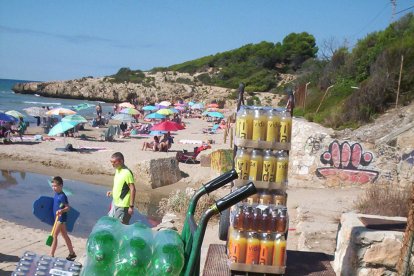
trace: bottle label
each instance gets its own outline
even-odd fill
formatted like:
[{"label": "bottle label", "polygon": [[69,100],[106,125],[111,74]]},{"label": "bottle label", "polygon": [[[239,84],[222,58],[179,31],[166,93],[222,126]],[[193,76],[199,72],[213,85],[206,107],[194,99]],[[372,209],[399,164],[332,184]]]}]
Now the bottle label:
[{"label": "bottle label", "polygon": [[260,247],[260,243],[258,239],[250,239],[252,240],[248,240],[247,244],[246,263],[247,264],[257,264],[259,263]]},{"label": "bottle label", "polygon": [[259,264],[262,265],[272,265],[273,246],[273,242],[268,240],[269,241],[262,241],[260,244],[260,251]]},{"label": "bottle label", "polygon": [[267,126],[267,128],[266,141],[270,142],[274,142],[278,141],[279,127],[279,122],[274,120],[275,121],[268,121]]},{"label": "bottle label", "polygon": [[270,182],[274,182],[275,180],[275,169],[274,162],[268,161],[264,161],[263,164],[263,170],[262,181]]},{"label": "bottle label", "polygon": [[239,176],[239,179],[248,180],[249,172],[249,164],[248,160],[242,158],[238,158],[236,162],[236,170]]},{"label": "bottle label", "polygon": [[248,135],[248,127],[247,120],[243,118],[238,118],[237,121],[237,125],[236,127],[238,131],[237,133],[236,131],[237,137],[244,139],[247,139]]},{"label": "bottle label", "polygon": [[266,121],[262,120],[256,120],[258,119],[254,120],[253,121],[253,131],[252,140],[259,141],[264,141],[265,139],[266,125]]},{"label": "bottle label", "polygon": [[290,124],[286,121],[282,121],[280,124],[280,142],[282,143],[286,143],[290,141],[289,132],[290,134],[289,128]]},{"label": "bottle label", "polygon": [[279,161],[277,162],[276,177],[275,181],[278,183],[281,183],[285,181],[287,177],[288,164],[287,160],[282,160],[284,161]]},{"label": "bottle label", "polygon": [[256,177],[257,179],[258,169],[258,162],[254,160],[251,160],[250,163],[249,176],[249,180],[257,180]]}]

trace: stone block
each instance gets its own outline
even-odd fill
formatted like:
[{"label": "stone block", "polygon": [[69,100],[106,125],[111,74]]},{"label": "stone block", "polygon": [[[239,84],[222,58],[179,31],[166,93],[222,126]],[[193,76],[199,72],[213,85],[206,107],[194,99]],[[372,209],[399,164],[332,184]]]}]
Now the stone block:
[{"label": "stone block", "polygon": [[368,266],[380,267],[383,266],[395,269],[396,265],[398,261],[402,244],[401,241],[395,239],[389,238],[385,238],[381,243],[376,243],[374,244],[366,250],[363,260]]},{"label": "stone block", "polygon": [[156,159],[147,160],[137,163],[133,170],[134,175],[137,182],[148,186],[153,189],[164,186],[172,184],[178,182],[181,178],[181,172],[178,165],[178,162],[175,157],[160,158]]},{"label": "stone block", "polygon": [[211,155],[209,154],[201,154],[199,155],[200,161],[200,165],[203,167],[210,167],[211,165]]}]

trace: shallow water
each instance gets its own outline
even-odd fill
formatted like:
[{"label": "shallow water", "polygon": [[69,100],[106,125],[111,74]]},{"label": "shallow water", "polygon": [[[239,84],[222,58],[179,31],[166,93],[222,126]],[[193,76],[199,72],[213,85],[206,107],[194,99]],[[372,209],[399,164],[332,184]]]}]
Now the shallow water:
[{"label": "shallow water", "polygon": [[[33,202],[41,196],[48,196],[53,197],[54,193],[48,182],[52,176],[24,172],[1,170],[0,181],[0,217],[6,220],[11,221],[24,226],[50,231],[52,227],[37,219],[32,212],[32,208]],[[75,224],[74,230],[70,235],[87,238],[98,218],[107,214],[112,200],[106,196],[107,187],[87,183],[83,182],[64,179],[64,188],[70,191],[68,194],[69,205],[77,209],[81,213]],[[140,202],[140,194],[137,192],[138,206],[138,210],[145,211],[148,216],[141,214],[136,208],[130,223],[133,223],[139,220],[145,223],[150,227],[154,226],[159,223],[160,219],[156,217],[156,207],[158,203],[149,201],[144,202]]]}]

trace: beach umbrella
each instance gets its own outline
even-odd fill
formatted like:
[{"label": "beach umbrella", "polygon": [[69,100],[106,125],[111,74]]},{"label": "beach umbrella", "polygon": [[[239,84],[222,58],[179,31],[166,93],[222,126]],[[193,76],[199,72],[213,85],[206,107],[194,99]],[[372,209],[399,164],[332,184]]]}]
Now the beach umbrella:
[{"label": "beach umbrella", "polygon": [[207,107],[214,108],[218,108],[219,105],[216,103],[212,103],[208,105],[207,106]]},{"label": "beach umbrella", "polygon": [[9,122],[18,122],[18,119],[12,116],[2,112],[0,114],[0,121]]},{"label": "beach umbrella", "polygon": [[151,111],[159,109],[158,108],[154,106],[148,105],[150,106],[144,106],[142,109],[145,111]]},{"label": "beach umbrella", "polygon": [[163,109],[161,109],[156,112],[156,113],[161,114],[167,116],[172,115],[174,112],[172,110],[165,108]]},{"label": "beach umbrella", "polygon": [[16,118],[25,117],[23,114],[15,110],[11,110],[4,113],[11,116],[12,116]]},{"label": "beach umbrella", "polygon": [[180,111],[182,111],[186,108],[182,106],[181,106],[177,106],[174,108]]},{"label": "beach umbrella", "polygon": [[148,134],[151,136],[161,136],[166,133],[167,133],[167,131],[163,131],[155,130],[156,131],[152,131]]},{"label": "beach umbrella", "polygon": [[207,108],[208,113],[209,112],[216,111],[220,110],[217,108]]},{"label": "beach umbrella", "polygon": [[203,109],[204,107],[205,106],[201,103],[195,103],[197,104],[193,104],[191,107],[191,109]]},{"label": "beach umbrella", "polygon": [[193,106],[195,103],[191,101],[187,104],[190,106]]},{"label": "beach umbrella", "polygon": [[175,122],[169,121],[165,121],[163,122],[162,122],[153,126],[150,130],[153,131],[153,130],[168,131],[175,131],[184,129],[185,128],[181,125]]},{"label": "beach umbrella", "polygon": [[121,110],[120,113],[124,114],[135,115],[139,114],[141,113],[137,110],[133,108],[125,108]]},{"label": "beach umbrella", "polygon": [[179,113],[179,110],[175,108],[170,108],[170,110],[174,113]]},{"label": "beach umbrella", "polygon": [[176,103],[173,105],[177,107],[178,106],[186,106],[186,104],[184,103],[178,103],[180,102]]},{"label": "beach umbrella", "polygon": [[69,115],[64,117],[61,121],[68,122],[74,122],[83,123],[87,123],[87,118],[86,120],[83,116],[76,114],[72,115]]},{"label": "beach umbrella", "polygon": [[144,117],[147,119],[162,119],[166,118],[166,116],[158,113],[150,113],[152,114],[148,114],[148,115]]},{"label": "beach umbrella", "polygon": [[218,112],[209,112],[208,111],[207,116],[219,118],[224,118],[224,115],[222,113]]},{"label": "beach umbrella", "polygon": [[23,109],[28,115],[33,116],[43,117],[46,116],[46,109],[40,107],[34,106],[35,107],[31,107]]},{"label": "beach umbrella", "polygon": [[171,104],[171,102],[167,101],[163,101],[159,103],[159,105],[169,107]]},{"label": "beach umbrella", "polygon": [[55,135],[63,133],[68,130],[76,126],[79,122],[68,122],[62,121],[57,124],[49,131],[48,135],[51,136],[55,136]]},{"label": "beach umbrella", "polygon": [[134,108],[136,107],[132,104],[128,102],[125,102],[121,103],[117,106],[124,108]]},{"label": "beach umbrella", "polygon": [[122,113],[118,114],[112,117],[113,121],[114,120],[125,122],[129,122],[134,120],[134,119],[131,115],[127,114],[123,114]]},{"label": "beach umbrella", "polygon": [[86,109],[95,106],[92,104],[86,103],[83,103],[73,106],[72,107],[73,110],[78,111]]},{"label": "beach umbrella", "polygon": [[65,108],[64,108],[58,107],[60,108],[55,108],[50,110],[46,112],[46,115],[61,115],[59,116],[66,115],[71,115],[76,114],[76,112],[72,110]]}]

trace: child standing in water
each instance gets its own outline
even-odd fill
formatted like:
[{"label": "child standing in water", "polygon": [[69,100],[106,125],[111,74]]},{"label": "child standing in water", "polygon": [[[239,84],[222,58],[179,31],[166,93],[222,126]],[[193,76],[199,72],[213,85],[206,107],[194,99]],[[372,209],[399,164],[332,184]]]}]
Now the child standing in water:
[{"label": "child standing in water", "polygon": [[51,252],[50,254],[53,258],[57,247],[58,239],[58,235],[61,233],[64,239],[69,250],[69,254],[66,260],[73,261],[77,257],[73,249],[72,243],[68,235],[66,227],[67,216],[67,212],[68,212],[70,208],[66,194],[63,191],[63,179],[59,176],[55,176],[52,181],[52,188],[55,193],[54,197],[53,208],[53,212],[55,216],[59,216],[55,231],[53,234],[53,242],[51,248]]}]

